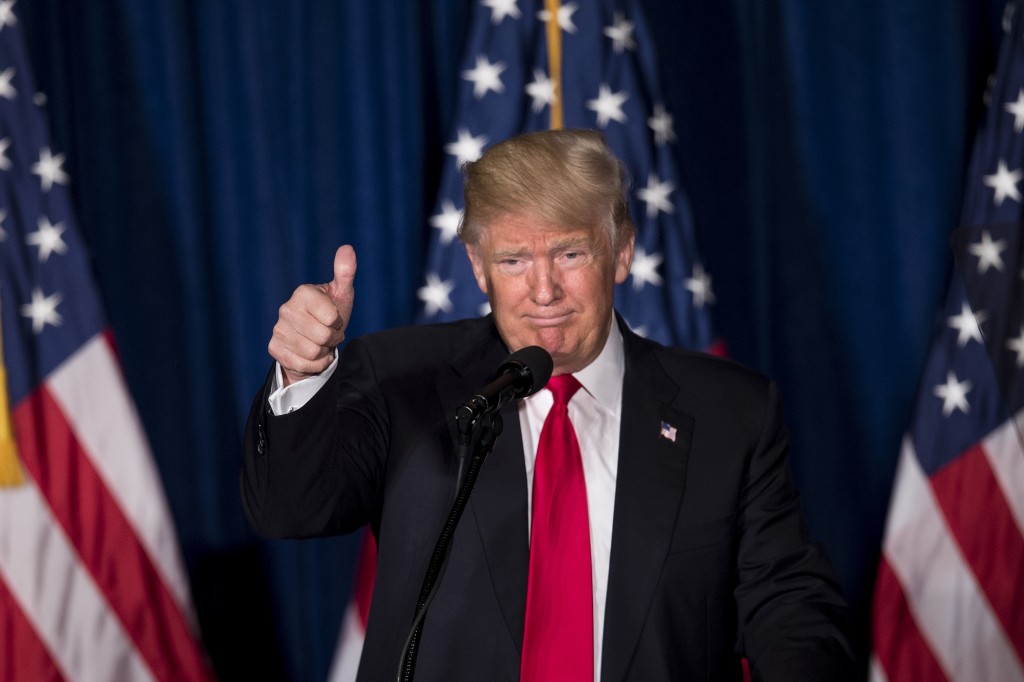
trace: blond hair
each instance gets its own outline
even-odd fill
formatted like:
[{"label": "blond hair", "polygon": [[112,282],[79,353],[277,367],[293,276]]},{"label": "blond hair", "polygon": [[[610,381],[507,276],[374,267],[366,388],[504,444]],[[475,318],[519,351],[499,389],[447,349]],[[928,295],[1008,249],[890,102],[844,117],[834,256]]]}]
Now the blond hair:
[{"label": "blond hair", "polygon": [[601,224],[608,231],[612,246],[619,249],[633,235],[634,229],[627,204],[628,176],[624,164],[615,156],[600,133],[592,130],[553,130],[525,134],[505,140],[488,149],[477,161],[463,165],[465,209],[458,235],[464,243],[472,245],[478,243],[482,229],[504,215],[535,214],[548,221],[573,229]]}]

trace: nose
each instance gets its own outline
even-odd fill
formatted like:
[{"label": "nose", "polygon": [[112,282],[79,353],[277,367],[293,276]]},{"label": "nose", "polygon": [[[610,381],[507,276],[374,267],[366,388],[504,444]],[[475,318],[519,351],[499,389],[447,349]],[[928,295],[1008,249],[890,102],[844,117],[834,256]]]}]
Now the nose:
[{"label": "nose", "polygon": [[559,299],[562,293],[560,272],[554,264],[546,259],[542,259],[535,262],[531,269],[530,288],[531,301],[538,305],[550,305]]}]

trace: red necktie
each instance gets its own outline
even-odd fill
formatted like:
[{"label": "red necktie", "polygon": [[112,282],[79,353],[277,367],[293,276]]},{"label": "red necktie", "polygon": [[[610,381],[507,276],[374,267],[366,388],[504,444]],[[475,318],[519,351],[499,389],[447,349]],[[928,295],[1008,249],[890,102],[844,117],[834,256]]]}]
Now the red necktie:
[{"label": "red necktie", "polygon": [[554,403],[544,423],[540,436],[533,480],[532,523],[525,627],[520,679],[524,682],[594,682],[594,666],[592,568],[586,490],[579,444],[568,414],[567,404],[581,385],[571,374],[552,377],[547,385],[554,397]]}]

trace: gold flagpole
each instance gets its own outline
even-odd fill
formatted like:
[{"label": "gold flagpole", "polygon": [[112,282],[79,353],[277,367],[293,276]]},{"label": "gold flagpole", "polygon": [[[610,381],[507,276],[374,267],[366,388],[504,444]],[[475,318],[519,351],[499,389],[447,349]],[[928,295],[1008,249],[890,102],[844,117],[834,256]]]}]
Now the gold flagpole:
[{"label": "gold flagpole", "polygon": [[13,487],[24,482],[21,466],[18,460],[16,443],[10,415],[10,409],[7,388],[7,382],[6,369],[3,358],[2,328],[0,331],[0,487]]},{"label": "gold flagpole", "polygon": [[562,70],[561,62],[562,55],[561,32],[558,19],[559,0],[545,0],[545,6],[547,13],[546,28],[549,68],[549,77],[553,84],[553,99],[550,110],[550,128],[556,130],[564,128],[564,120],[562,98]]}]

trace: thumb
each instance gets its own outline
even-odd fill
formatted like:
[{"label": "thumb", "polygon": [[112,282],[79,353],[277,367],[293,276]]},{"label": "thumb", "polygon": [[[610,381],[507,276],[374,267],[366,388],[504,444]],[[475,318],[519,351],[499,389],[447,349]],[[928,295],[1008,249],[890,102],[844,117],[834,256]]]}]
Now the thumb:
[{"label": "thumb", "polygon": [[328,284],[327,291],[342,317],[343,323],[347,325],[353,305],[354,295],[353,282],[357,266],[355,251],[350,245],[343,245],[336,252],[333,265],[334,273],[333,280]]}]

